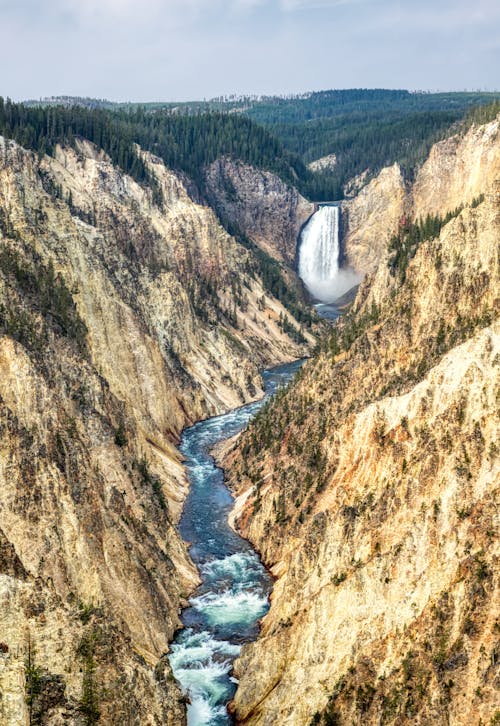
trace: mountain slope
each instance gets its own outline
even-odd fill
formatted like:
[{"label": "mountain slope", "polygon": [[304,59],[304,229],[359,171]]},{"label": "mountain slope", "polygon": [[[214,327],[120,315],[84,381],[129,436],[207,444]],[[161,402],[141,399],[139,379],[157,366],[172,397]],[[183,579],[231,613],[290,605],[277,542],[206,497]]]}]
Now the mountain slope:
[{"label": "mountain slope", "polygon": [[396,164],[385,169],[353,198],[342,203],[343,249],[345,260],[359,272],[373,273],[387,253],[391,237],[397,235],[402,224],[407,220],[425,220],[428,215],[444,217],[458,209],[462,205],[478,200],[485,191],[493,187],[500,174],[500,158],[498,152],[498,140],[500,136],[500,123],[498,117],[485,124],[471,126],[468,130],[450,137],[434,145],[419,171],[413,184],[407,184],[400,166]]},{"label": "mountain slope", "polygon": [[295,188],[288,186],[275,175],[227,158],[222,158],[210,165],[206,173],[206,183],[207,195],[213,207],[230,228],[235,228],[245,235],[268,254],[280,261],[285,261],[291,268],[295,265],[297,242],[301,229],[315,210],[315,206],[302,197]]},{"label": "mountain slope", "polygon": [[[179,621],[178,613],[198,578],[175,527],[188,486],[176,446],[182,427],[196,419],[232,408],[261,394],[259,368],[303,355],[313,338],[263,286],[256,259],[220,225],[212,209],[191,199],[187,181],[166,168],[161,160],[137,149],[137,154],[162,196],[162,205],[155,203],[154,191],[123,173],[100,149],[82,139],[40,158],[11,141],[0,138],[0,419],[2,430],[0,453],[0,720],[4,723],[94,723],[99,712],[103,723],[184,724],[184,706],[164,655]],[[279,327],[286,315],[297,343]]]},{"label": "mountain slope", "polygon": [[[243,534],[251,539],[277,578],[270,611],[263,622],[261,639],[245,648],[234,669],[240,682],[233,706],[239,722],[253,724],[386,724],[406,723],[487,724],[497,719],[499,665],[498,490],[500,479],[498,444],[499,288],[500,191],[498,173],[476,175],[479,186],[466,175],[476,171],[458,157],[460,145],[453,144],[463,171],[461,209],[444,218],[452,198],[447,194],[431,211],[442,215],[435,235],[408,219],[391,249],[381,249],[377,271],[363,283],[353,312],[339,324],[317,358],[305,365],[294,384],[263,411],[225,460],[237,498],[234,519]],[[499,145],[490,125],[472,132],[489,140],[490,169],[498,169]],[[432,188],[450,188],[442,178],[450,166],[436,165]],[[410,194],[417,218],[426,208],[419,204],[419,178]],[[428,166],[440,155],[439,147],[432,152]],[[470,190],[483,197],[468,199]]]}]

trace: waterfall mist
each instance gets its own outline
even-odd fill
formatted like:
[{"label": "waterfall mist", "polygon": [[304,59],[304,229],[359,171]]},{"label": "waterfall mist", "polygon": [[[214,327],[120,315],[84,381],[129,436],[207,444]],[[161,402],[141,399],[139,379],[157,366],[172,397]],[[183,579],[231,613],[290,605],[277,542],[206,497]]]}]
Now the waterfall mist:
[{"label": "waterfall mist", "polygon": [[322,206],[311,218],[302,231],[299,254],[299,275],[312,295],[322,302],[328,303],[332,302],[341,296],[360,281],[361,276],[350,269],[339,269],[340,242],[339,241],[340,211],[338,206]]}]

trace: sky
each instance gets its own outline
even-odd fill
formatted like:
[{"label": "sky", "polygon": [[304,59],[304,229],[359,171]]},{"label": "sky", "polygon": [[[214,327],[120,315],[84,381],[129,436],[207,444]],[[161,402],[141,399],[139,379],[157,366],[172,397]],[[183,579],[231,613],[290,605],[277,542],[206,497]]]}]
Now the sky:
[{"label": "sky", "polygon": [[413,90],[500,90],[500,0],[309,0],[0,0],[0,95],[18,100],[56,95],[75,95],[116,100],[194,100],[232,94],[284,94],[335,88],[407,88]]}]

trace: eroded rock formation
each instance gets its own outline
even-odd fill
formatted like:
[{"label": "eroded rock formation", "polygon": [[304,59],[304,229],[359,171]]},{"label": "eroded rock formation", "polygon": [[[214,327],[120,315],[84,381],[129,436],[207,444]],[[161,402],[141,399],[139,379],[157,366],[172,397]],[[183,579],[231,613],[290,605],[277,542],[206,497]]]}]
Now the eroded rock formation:
[{"label": "eroded rock formation", "polygon": [[387,241],[397,232],[399,224],[404,217],[413,219],[424,218],[428,215],[444,215],[464,204],[469,204],[486,189],[490,188],[499,175],[500,165],[498,150],[500,135],[500,122],[498,118],[485,126],[472,126],[464,136],[457,134],[434,145],[427,159],[418,172],[413,183],[406,183],[398,163],[384,169],[353,198],[342,202],[344,261],[359,272],[373,273],[381,259],[387,251]]},{"label": "eroded rock formation", "polygon": [[301,228],[315,210],[314,204],[308,202],[292,187],[287,185],[274,174],[256,169],[240,162],[224,158],[213,163],[207,171],[207,185],[209,198],[221,216],[244,233],[254,242],[272,256],[293,265],[295,260],[297,242]]}]

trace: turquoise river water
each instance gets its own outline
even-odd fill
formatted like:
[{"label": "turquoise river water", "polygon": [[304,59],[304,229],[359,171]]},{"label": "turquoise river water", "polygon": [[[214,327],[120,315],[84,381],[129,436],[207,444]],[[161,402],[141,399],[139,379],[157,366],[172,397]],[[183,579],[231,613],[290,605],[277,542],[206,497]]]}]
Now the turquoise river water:
[{"label": "turquoise river water", "polygon": [[188,726],[224,726],[233,723],[226,707],[236,689],[236,681],[231,675],[232,665],[243,644],[257,639],[259,619],[267,612],[272,581],[251,545],[229,527],[228,516],[234,501],[225,484],[222,470],[217,467],[209,452],[214,445],[234,435],[244,428],[271,394],[291,379],[302,363],[297,362],[263,372],[266,398],[214,418],[200,422],[184,430],[180,448],[184,456],[190,482],[190,490],[179,526],[183,539],[191,543],[190,553],[199,570],[202,583],[190,600],[190,607],[183,611],[182,618],[184,629],[179,631],[171,647],[169,658],[175,676],[189,700],[188,711]]}]

